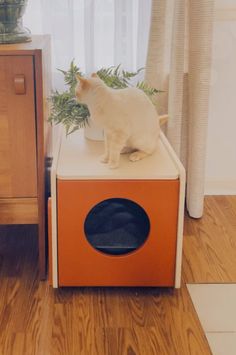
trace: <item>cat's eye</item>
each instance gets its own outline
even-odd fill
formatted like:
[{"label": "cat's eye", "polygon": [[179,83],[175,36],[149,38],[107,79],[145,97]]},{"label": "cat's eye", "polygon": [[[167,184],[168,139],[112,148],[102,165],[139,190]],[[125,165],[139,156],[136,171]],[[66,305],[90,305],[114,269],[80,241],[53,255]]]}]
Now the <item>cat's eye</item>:
[{"label": "cat's eye", "polygon": [[112,198],[103,201],[94,206],[89,212],[85,220],[84,227],[85,234],[88,241],[92,247],[101,252],[112,255],[120,255],[129,253],[138,249],[144,244],[148,237],[150,229],[150,222],[147,214],[143,208],[135,202],[128,199],[120,198]]}]

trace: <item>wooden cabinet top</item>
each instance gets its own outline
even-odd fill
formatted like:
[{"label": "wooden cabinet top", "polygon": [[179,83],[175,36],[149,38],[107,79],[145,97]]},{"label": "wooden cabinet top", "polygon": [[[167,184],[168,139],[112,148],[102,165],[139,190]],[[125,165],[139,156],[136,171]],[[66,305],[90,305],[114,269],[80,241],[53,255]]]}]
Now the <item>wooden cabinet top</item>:
[{"label": "wooden cabinet top", "polygon": [[34,55],[37,51],[41,51],[41,50],[49,45],[50,41],[50,35],[33,35],[32,37],[32,41],[30,42],[25,43],[9,44],[0,44],[0,55]]}]

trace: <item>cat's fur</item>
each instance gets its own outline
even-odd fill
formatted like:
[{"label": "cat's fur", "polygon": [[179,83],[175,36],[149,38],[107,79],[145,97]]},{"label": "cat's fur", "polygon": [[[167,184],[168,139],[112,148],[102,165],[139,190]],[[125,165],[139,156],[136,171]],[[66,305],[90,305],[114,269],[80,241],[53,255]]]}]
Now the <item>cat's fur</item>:
[{"label": "cat's fur", "polygon": [[154,106],[150,100],[144,92],[136,88],[114,89],[107,87],[103,81],[95,74],[92,74],[91,78],[85,78],[77,77],[78,83],[75,90],[78,101],[87,105],[91,116],[104,130],[105,140],[105,153],[101,159],[102,163],[108,163],[110,168],[117,168],[119,164],[120,154],[124,152],[132,152],[129,156],[130,161],[137,161],[154,152],[157,146],[160,129],[158,116]]}]

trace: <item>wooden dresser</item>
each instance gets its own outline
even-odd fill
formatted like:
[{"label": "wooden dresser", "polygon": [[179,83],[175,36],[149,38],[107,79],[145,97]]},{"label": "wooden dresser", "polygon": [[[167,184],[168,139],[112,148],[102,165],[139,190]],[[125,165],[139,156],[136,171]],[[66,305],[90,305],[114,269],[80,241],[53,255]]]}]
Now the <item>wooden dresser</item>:
[{"label": "wooden dresser", "polygon": [[5,45],[0,45],[0,224],[38,224],[39,248],[39,263],[40,277],[45,279],[46,269],[45,235],[46,227],[45,204],[48,192],[45,185],[47,165],[50,161],[51,129],[47,122],[48,116],[48,99],[51,89],[50,36],[32,36],[32,42],[28,43]]}]

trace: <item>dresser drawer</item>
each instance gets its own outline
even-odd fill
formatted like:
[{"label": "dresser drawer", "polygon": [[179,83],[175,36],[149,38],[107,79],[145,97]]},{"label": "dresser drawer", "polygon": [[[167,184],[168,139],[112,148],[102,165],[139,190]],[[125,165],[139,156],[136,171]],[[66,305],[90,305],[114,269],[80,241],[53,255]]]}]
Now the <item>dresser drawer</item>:
[{"label": "dresser drawer", "polygon": [[38,198],[4,198],[0,200],[0,224],[38,224]]},{"label": "dresser drawer", "polygon": [[1,55],[0,58],[0,149],[0,198],[37,197],[37,172],[36,149],[35,98],[33,56],[17,56]]}]

